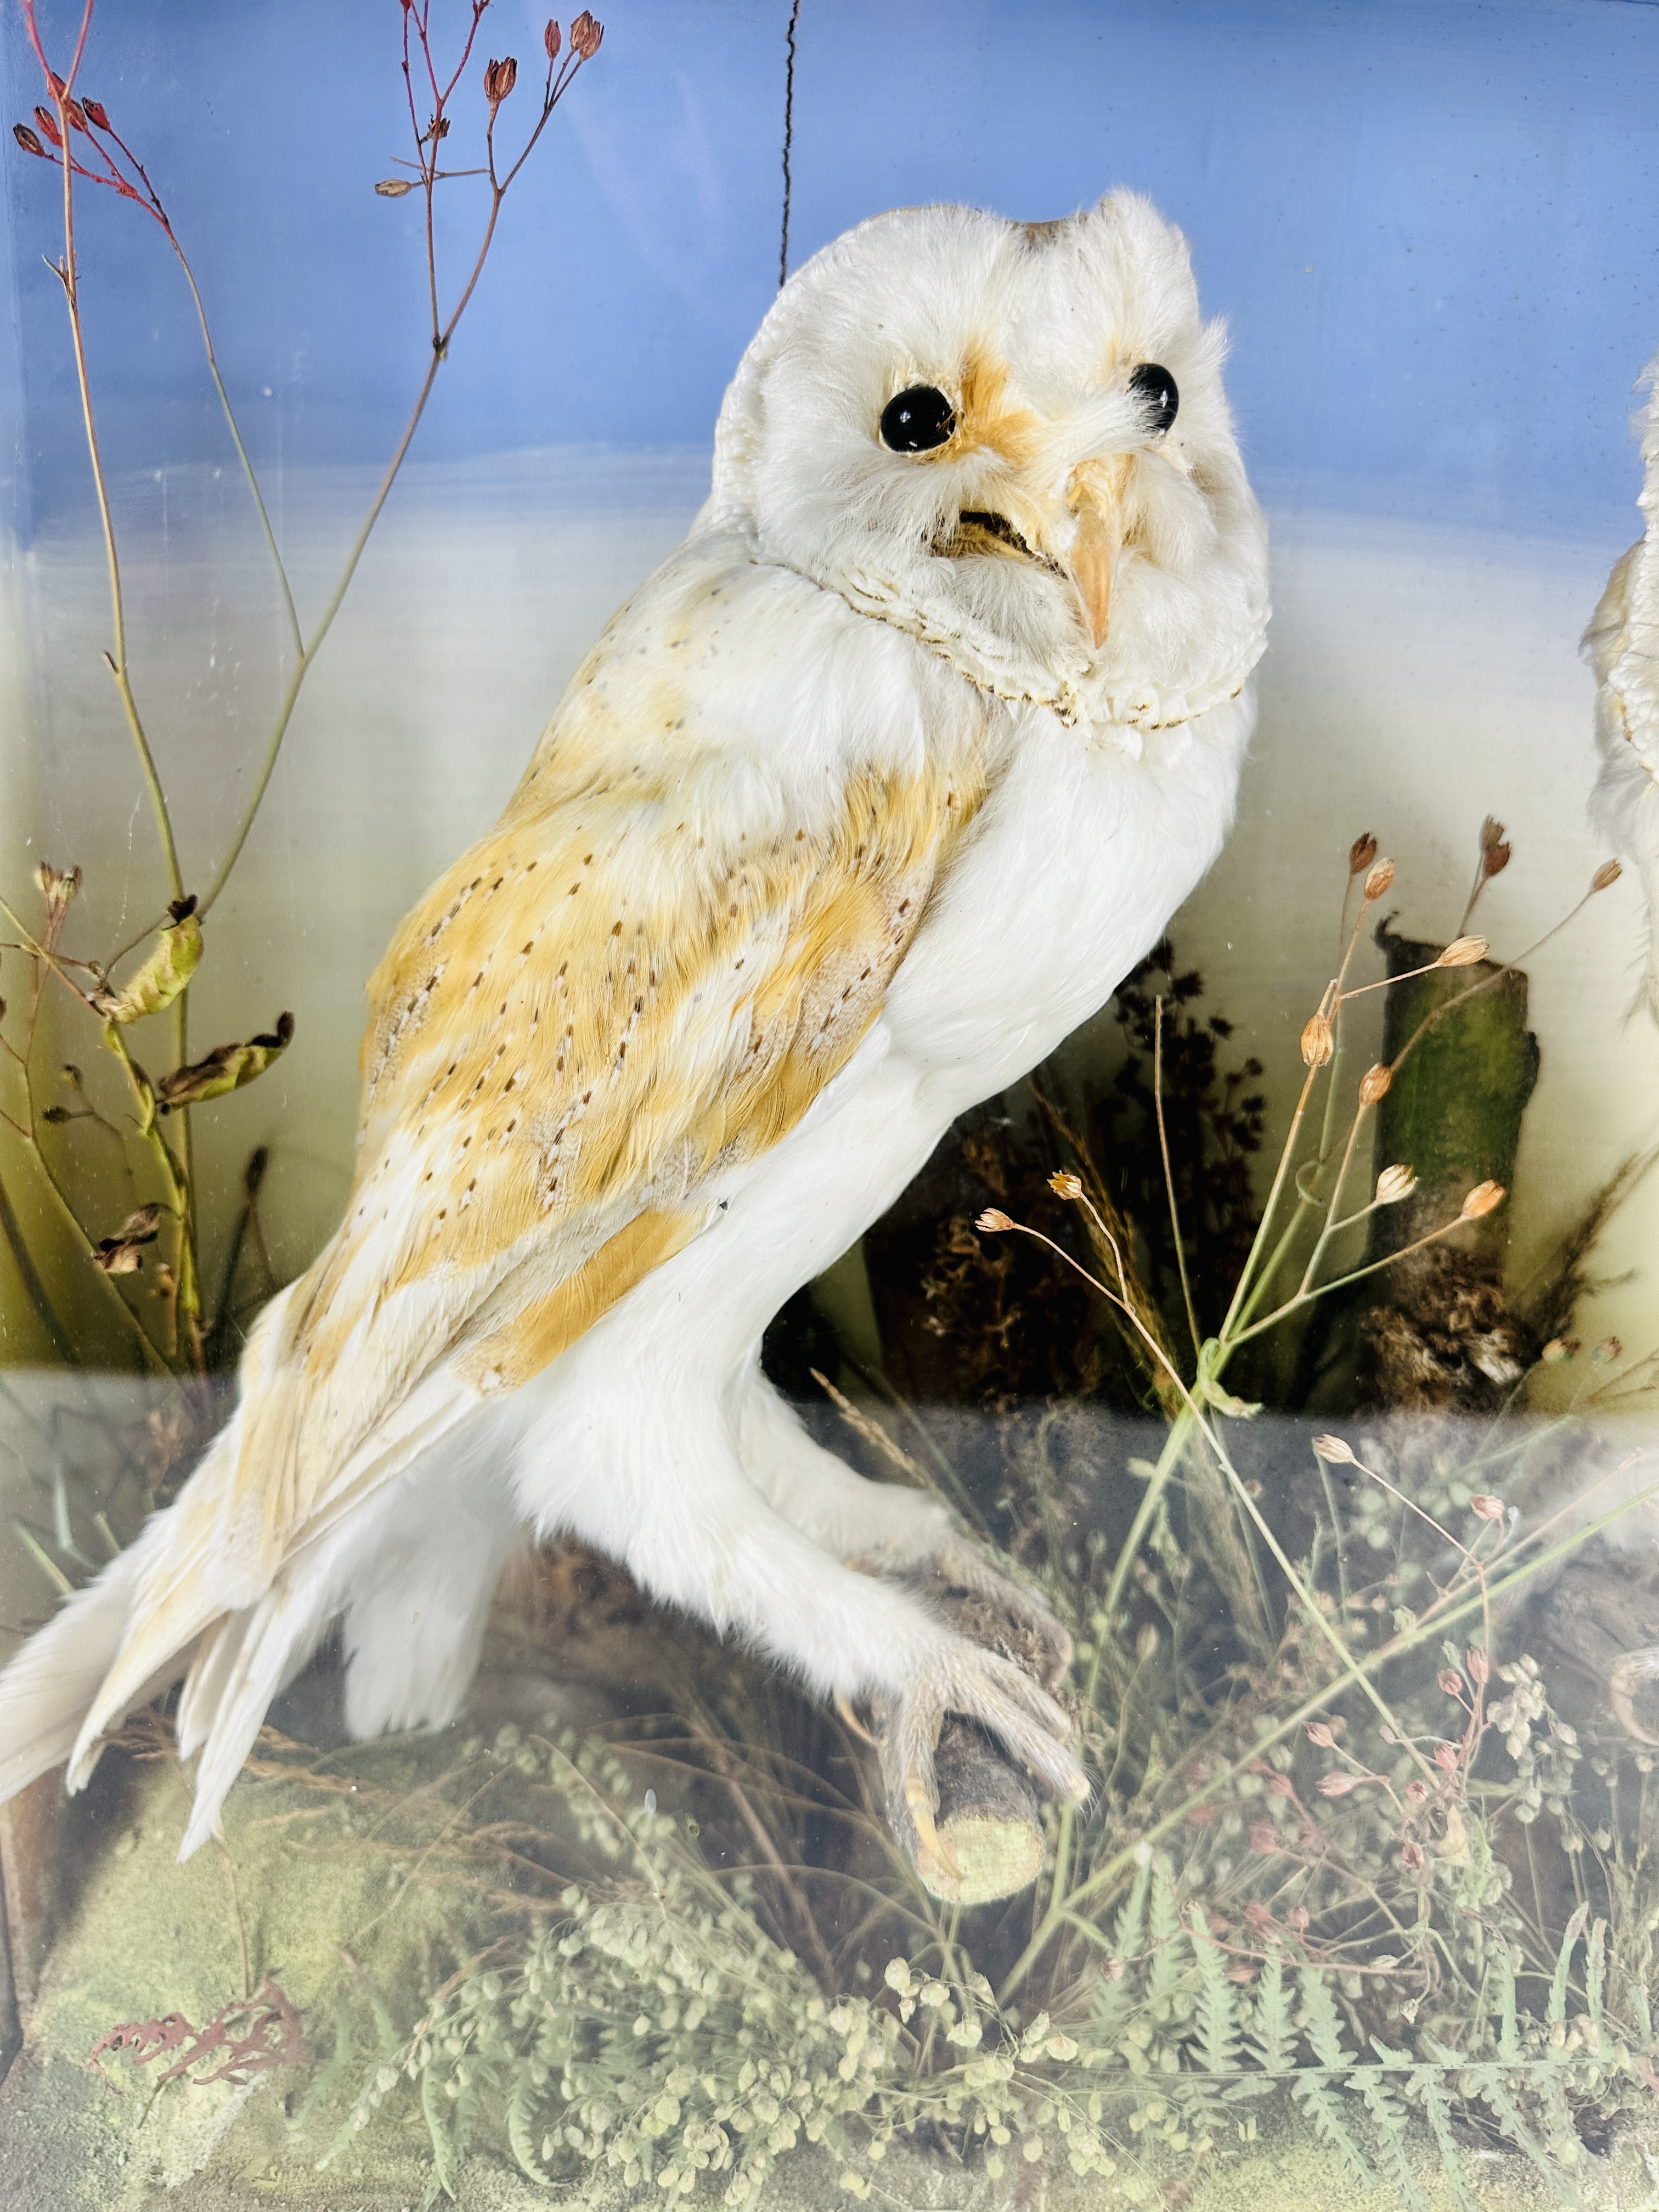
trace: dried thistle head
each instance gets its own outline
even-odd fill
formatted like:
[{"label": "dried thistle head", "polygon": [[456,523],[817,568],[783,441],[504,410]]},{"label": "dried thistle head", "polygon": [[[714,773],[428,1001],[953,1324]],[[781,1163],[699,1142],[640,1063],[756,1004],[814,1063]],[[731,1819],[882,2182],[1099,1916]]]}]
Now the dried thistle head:
[{"label": "dried thistle head", "polygon": [[1351,845],[1348,856],[1348,869],[1351,878],[1369,870],[1376,860],[1378,850],[1377,839],[1369,830],[1357,837]]},{"label": "dried thistle head", "polygon": [[1385,895],[1392,884],[1395,873],[1395,864],[1391,859],[1385,858],[1377,861],[1371,868],[1366,878],[1364,888],[1364,900],[1369,904]]},{"label": "dried thistle head", "polygon": [[1482,935],[1461,936],[1445,947],[1432,964],[1437,968],[1454,968],[1473,964],[1486,957],[1489,949],[1488,940]]},{"label": "dried thistle head", "polygon": [[1329,1062],[1334,1054],[1334,1041],[1331,1024],[1324,1015],[1316,1013],[1306,1024],[1300,1037],[1300,1051],[1305,1064],[1310,1067],[1322,1066]]},{"label": "dried thistle head", "polygon": [[1489,815],[1484,819],[1480,834],[1480,880],[1484,883],[1504,871],[1512,856],[1512,848],[1507,839],[1504,825]]},{"label": "dried thistle head", "polygon": [[1595,872],[1591,880],[1590,891],[1593,895],[1605,890],[1619,880],[1623,872],[1621,862],[1615,859],[1603,863]]},{"label": "dried thistle head", "polygon": [[62,872],[49,862],[42,860],[35,870],[35,880],[49,907],[65,908],[76,896],[82,884],[82,871],[77,865]]},{"label": "dried thistle head", "polygon": [[1488,1179],[1476,1184],[1465,1196],[1462,1206],[1460,1218],[1465,1220],[1480,1218],[1488,1214],[1502,1203],[1506,1194],[1504,1188],[1494,1181]]},{"label": "dried thistle head", "polygon": [[1417,1180],[1413,1168],[1403,1164],[1396,1164],[1386,1168],[1378,1176],[1376,1189],[1376,1201],[1381,1205],[1397,1203],[1408,1196],[1416,1187]]},{"label": "dried thistle head", "polygon": [[1370,1107],[1385,1097],[1391,1085],[1393,1071],[1386,1065],[1379,1063],[1372,1066],[1361,1079],[1358,1088],[1358,1098],[1362,1106]]}]

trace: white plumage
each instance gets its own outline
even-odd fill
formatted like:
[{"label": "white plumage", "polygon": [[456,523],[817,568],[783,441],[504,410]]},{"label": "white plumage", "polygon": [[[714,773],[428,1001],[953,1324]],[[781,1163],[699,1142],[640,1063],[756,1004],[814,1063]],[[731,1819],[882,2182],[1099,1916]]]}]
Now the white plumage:
[{"label": "white plumage", "polygon": [[895,1571],[927,1568],[1027,1605],[923,1494],[861,1480],[815,1443],[759,1371],[760,1335],[784,1299],[845,1249],[915,1173],[955,1115],[1020,1076],[1103,1002],[1214,858],[1231,818],[1267,616],[1264,531],[1241,466],[1219,382],[1220,333],[1201,324],[1183,240],[1141,199],[1119,194],[1066,223],[1026,226],[947,207],[884,216],[836,242],[789,282],[744,358],[721,411],[711,496],[685,542],[617,615],[574,678],[502,819],[410,915],[372,983],[356,1177],[345,1221],[312,1268],[263,1315],[242,1364],[240,1408],[178,1500],[0,1676],[0,1793],[66,1759],[78,1787],[111,1725],[180,1674],[179,1749],[202,1753],[185,1853],[205,1839],[271,1698],[343,1613],[354,1730],[447,1721],[465,1698],[498,1570],[520,1533],[577,1534],[624,1563],[647,1589],[750,1641],[817,1693],[892,1705],[882,1766],[927,1827],[934,1736],[945,1709],[975,1716],[1056,1790],[1081,1786],[1064,1712],[1017,1668],[958,1636]]},{"label": "white plumage", "polygon": [[1602,763],[1590,804],[1591,823],[1639,872],[1649,913],[1649,942],[1642,996],[1659,1019],[1659,357],[1657,354],[1644,373],[1650,394],[1641,449],[1645,479],[1638,501],[1645,520],[1644,534],[1617,562],[1583,640],[1583,650],[1597,678],[1595,731]]}]

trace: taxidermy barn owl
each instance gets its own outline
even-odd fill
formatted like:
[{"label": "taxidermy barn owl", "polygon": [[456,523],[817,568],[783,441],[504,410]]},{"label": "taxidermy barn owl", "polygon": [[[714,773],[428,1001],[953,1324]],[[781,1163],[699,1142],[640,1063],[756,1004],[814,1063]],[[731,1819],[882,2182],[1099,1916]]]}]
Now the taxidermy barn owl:
[{"label": "taxidermy barn owl", "polygon": [[1583,643],[1597,679],[1596,735],[1602,763],[1589,808],[1593,824],[1635,866],[1641,878],[1649,911],[1649,947],[1642,994],[1651,1012],[1659,1019],[1659,355],[1644,374],[1650,394],[1641,449],[1645,477],[1638,503],[1645,521],[1645,533],[1616,563]]},{"label": "taxidermy barn owl", "polygon": [[123,1716],[180,1678],[179,1751],[200,1756],[185,1855],[206,1840],[272,1698],[341,1618],[349,1727],[357,1735],[449,1720],[466,1695],[497,1574],[514,1542],[572,1533],[623,1564],[646,1589],[744,1639],[819,1695],[878,1705],[885,1787],[927,1837],[942,1717],[969,1716],[1054,1792],[1082,1792],[1066,1713],[1025,1671],[952,1627],[927,1589],[981,1591],[1039,1623],[1048,1616],[921,1492],[862,1480],[815,1442],[761,1373],[761,1334],[783,1301],[847,1249],[917,1172],[955,1116],[1019,1078],[1103,1002],[1213,860],[1231,819],[1267,617],[1265,529],[1244,476],[1220,382],[1221,332],[1201,321],[1183,239],[1141,198],[1118,193],[1070,221],[1026,225],[947,206],[886,214],[834,242],[787,283],[741,363],[719,418],[711,495],[684,542],[618,613],[574,676],[503,816],[407,918],[371,983],[355,1182],[343,1224],[312,1267],[264,1311],[242,1359],[239,1408],[176,1500],[0,1676],[0,1793],[65,1760],[74,1790]]}]

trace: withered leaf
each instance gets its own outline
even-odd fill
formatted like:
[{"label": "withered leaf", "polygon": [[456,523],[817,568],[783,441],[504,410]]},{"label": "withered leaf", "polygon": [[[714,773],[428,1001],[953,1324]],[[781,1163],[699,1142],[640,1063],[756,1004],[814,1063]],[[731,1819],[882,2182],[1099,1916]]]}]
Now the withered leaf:
[{"label": "withered leaf", "polygon": [[142,1247],[157,1240],[163,1208],[154,1202],[133,1212],[115,1235],[99,1240],[90,1255],[94,1264],[110,1275],[136,1273],[142,1267]]},{"label": "withered leaf", "polygon": [[285,1012],[280,1018],[274,1032],[259,1034],[247,1040],[219,1046],[198,1061],[181,1067],[160,1079],[155,1087],[162,1112],[226,1095],[258,1078],[286,1048],[295,1031],[293,1013]]},{"label": "withered leaf", "polygon": [[161,931],[155,948],[118,993],[107,990],[93,994],[95,1011],[106,1020],[122,1025],[169,1006],[188,984],[203,954],[203,938],[194,898],[175,903],[170,910],[172,920]]}]

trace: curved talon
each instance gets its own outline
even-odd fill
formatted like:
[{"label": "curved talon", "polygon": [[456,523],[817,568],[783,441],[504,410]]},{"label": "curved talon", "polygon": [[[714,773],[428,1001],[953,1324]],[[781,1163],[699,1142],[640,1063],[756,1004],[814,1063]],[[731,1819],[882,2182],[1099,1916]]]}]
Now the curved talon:
[{"label": "curved talon", "polygon": [[878,1740],[858,1717],[850,1698],[845,1692],[836,1692],[832,1701],[844,1724],[855,1737],[872,1747],[878,1747]]},{"label": "curved talon", "polygon": [[961,1867],[939,1835],[933,1817],[928,1786],[920,1775],[912,1773],[905,1781],[902,1793],[922,1847],[952,1879],[959,1883],[963,1878]]}]

